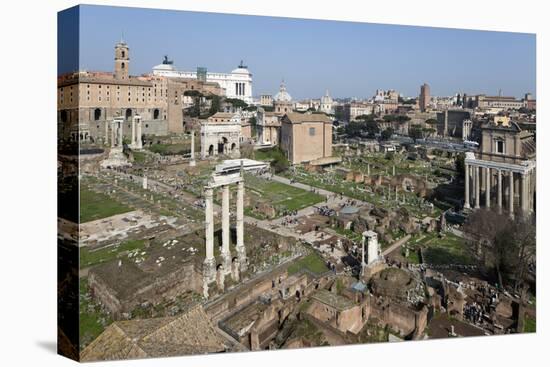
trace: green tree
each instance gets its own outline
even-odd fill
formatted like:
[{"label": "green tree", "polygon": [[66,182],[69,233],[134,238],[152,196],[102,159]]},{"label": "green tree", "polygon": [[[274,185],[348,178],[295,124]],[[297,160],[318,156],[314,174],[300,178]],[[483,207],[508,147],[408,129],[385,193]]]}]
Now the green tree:
[{"label": "green tree", "polygon": [[381,135],[381,139],[384,140],[389,140],[394,133],[394,129],[390,127],[389,127],[382,131]]}]

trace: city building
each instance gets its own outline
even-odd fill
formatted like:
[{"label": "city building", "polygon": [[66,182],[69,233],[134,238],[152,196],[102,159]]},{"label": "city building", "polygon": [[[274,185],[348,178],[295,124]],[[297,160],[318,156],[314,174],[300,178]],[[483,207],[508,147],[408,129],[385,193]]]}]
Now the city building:
[{"label": "city building", "polygon": [[291,95],[287,92],[285,84],[283,79],[280,85],[279,92],[275,95],[273,103],[274,111],[276,114],[281,116],[285,114],[293,111],[293,106],[292,99]]},{"label": "city building", "polygon": [[233,158],[240,158],[240,152],[241,130],[242,119],[239,114],[222,112],[218,112],[207,119],[201,122],[201,159],[223,155],[227,155]]},{"label": "city building", "polygon": [[240,99],[249,104],[253,103],[252,95],[253,85],[252,75],[245,64],[241,61],[237,68],[228,73],[209,72],[204,68],[200,67],[195,71],[181,71],[177,70],[173,63],[163,63],[153,68],[153,75],[161,76],[169,78],[200,79],[204,82],[216,83],[225,91],[224,95],[228,98],[233,98]]},{"label": "city building", "polygon": [[321,99],[320,107],[319,110],[324,113],[329,114],[334,114],[334,102],[332,98],[329,93],[328,89],[327,89],[325,94]]},{"label": "city building", "polygon": [[270,145],[275,146],[279,144],[279,140],[281,125],[281,121],[279,116],[274,112],[267,112],[261,107],[257,109],[256,121],[257,141],[259,145]]},{"label": "city building", "polygon": [[325,114],[313,113],[287,113],[282,117],[281,132],[281,147],[286,154],[291,164],[297,164],[305,162],[310,162],[318,159],[332,156],[332,121]]},{"label": "city building", "polygon": [[425,112],[428,108],[430,103],[431,98],[430,95],[430,88],[428,84],[424,83],[421,87],[420,91],[419,100],[419,104],[420,110],[421,112]]},{"label": "city building", "polygon": [[262,94],[260,97],[260,106],[267,107],[271,107],[273,104],[273,96],[270,94]]},{"label": "city building", "polygon": [[536,145],[533,133],[521,129],[519,125],[506,116],[496,116],[482,125],[482,135],[480,148],[478,153],[466,152],[465,167],[465,199],[464,208],[479,208],[483,204],[487,208],[495,205],[500,212],[505,208],[512,217],[518,212],[522,214],[530,213],[535,210],[536,176]]}]

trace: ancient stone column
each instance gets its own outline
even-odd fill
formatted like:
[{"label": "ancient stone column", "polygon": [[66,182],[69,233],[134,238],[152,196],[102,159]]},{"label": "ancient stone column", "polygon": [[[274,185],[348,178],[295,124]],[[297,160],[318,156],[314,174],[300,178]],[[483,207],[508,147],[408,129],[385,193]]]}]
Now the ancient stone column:
[{"label": "ancient stone column", "polygon": [[222,186],[222,248],[221,253],[223,260],[224,267],[224,271],[230,270],[231,266],[230,241],[230,224],[229,203],[229,199],[230,193],[228,184],[227,185]]},{"label": "ancient stone column", "polygon": [[509,213],[513,218],[514,212],[514,180],[513,173],[511,170],[509,173]]},{"label": "ancient stone column", "polygon": [[114,147],[115,147],[115,143],[116,139],[115,140],[116,127],[116,123],[117,122],[113,121],[111,123],[111,148]]},{"label": "ancient stone column", "polygon": [[147,176],[143,176],[142,186],[144,190],[145,189],[146,190],[148,186],[148,181]]},{"label": "ancient stone column", "polygon": [[392,175],[395,176],[396,170],[395,169],[395,165],[393,165],[393,168]]},{"label": "ancient stone column", "polygon": [[475,174],[475,208],[478,209],[480,208],[480,192],[481,186],[479,168],[478,166],[474,166]]},{"label": "ancient stone column", "polygon": [[528,212],[528,195],[527,178],[527,174],[522,173],[521,176],[521,207],[524,214]]},{"label": "ancient stone column", "polygon": [[367,175],[370,176],[370,163],[368,163],[367,166]]},{"label": "ancient stone column", "polygon": [[142,121],[140,116],[138,120],[137,119],[136,130],[136,149],[142,149]]},{"label": "ancient stone column", "polygon": [[107,145],[109,144],[109,121],[107,120],[105,120],[105,137],[104,144]]},{"label": "ancient stone column", "polygon": [[236,247],[241,270],[241,271],[245,271],[247,268],[246,250],[244,244],[244,181],[240,181],[237,185],[238,185],[237,197],[236,220],[236,238],[237,242]]},{"label": "ancient stone column", "polygon": [[366,266],[365,257],[365,246],[366,238],[365,234],[363,234],[362,241],[362,251],[361,268],[361,274],[364,274],[364,270]]},{"label": "ancient stone column", "polygon": [[491,171],[489,167],[485,167],[485,204],[486,208],[490,208],[491,190]]},{"label": "ancient stone column", "polygon": [[119,121],[118,130],[118,146],[121,147],[123,146],[123,124],[125,124],[121,121]]},{"label": "ancient stone column", "polygon": [[214,245],[214,227],[213,204],[213,189],[208,187],[205,190],[205,224],[206,254],[204,262],[203,271],[203,277],[206,283],[212,282],[215,272]]},{"label": "ancient stone column", "polygon": [[502,211],[502,171],[499,169],[497,172],[497,200],[498,212],[501,213]]},{"label": "ancient stone column", "polygon": [[192,167],[196,165],[195,158],[195,133],[193,129],[191,136],[191,155],[190,166],[192,166]]},{"label": "ancient stone column", "polygon": [[130,145],[133,149],[136,145],[136,117],[134,116],[132,120],[131,131],[131,141]]},{"label": "ancient stone column", "polygon": [[470,209],[470,165],[465,163],[464,168],[464,209]]}]

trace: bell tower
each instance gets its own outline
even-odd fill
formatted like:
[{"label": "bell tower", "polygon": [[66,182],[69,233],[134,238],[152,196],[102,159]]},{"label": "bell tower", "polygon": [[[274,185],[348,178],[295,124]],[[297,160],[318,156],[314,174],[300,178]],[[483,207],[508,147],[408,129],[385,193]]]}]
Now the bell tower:
[{"label": "bell tower", "polygon": [[128,79],[129,71],[128,73],[129,65],[129,49],[126,43],[122,40],[115,45],[115,71],[114,75],[116,79]]}]

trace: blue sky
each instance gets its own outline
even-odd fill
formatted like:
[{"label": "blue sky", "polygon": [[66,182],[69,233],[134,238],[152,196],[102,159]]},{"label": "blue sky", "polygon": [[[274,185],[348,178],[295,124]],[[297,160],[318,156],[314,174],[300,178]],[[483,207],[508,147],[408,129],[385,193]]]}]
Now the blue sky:
[{"label": "blue sky", "polygon": [[[503,94],[520,97],[526,92],[536,93],[535,35],[527,34],[418,27],[320,20],[313,20],[115,7],[82,6],[80,10],[80,69],[111,71],[113,67],[113,48],[123,32],[130,49],[130,73],[135,75],[150,72],[153,66],[159,64],[166,53],[178,69],[195,70],[197,66],[206,66],[209,71],[228,72],[236,67],[242,58],[252,72],[254,80],[254,95],[276,92],[283,77],[289,92],[295,99],[321,96],[327,88],[333,97],[371,97],[377,88],[397,90],[405,95],[416,96],[422,83],[430,83],[432,95],[450,95],[456,92],[496,94],[500,88]],[[59,72],[68,71],[60,66]]]}]

